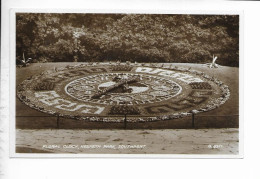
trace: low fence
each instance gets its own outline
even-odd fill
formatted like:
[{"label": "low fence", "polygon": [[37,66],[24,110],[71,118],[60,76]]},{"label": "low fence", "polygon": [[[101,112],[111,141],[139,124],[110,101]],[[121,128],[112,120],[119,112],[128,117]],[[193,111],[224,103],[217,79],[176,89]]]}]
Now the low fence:
[{"label": "low fence", "polygon": [[193,116],[192,121],[194,121],[192,127],[195,128],[232,128],[238,128],[239,126],[239,116],[238,114],[224,115],[207,115],[197,114]]},{"label": "low fence", "polygon": [[[202,128],[239,128],[239,115],[235,114],[231,115],[205,115],[198,113],[200,114],[193,114],[193,115],[181,118],[169,120],[165,120],[149,122],[129,122],[127,118],[131,116],[116,116],[124,119],[123,122],[92,122],[81,120],[75,120],[58,116],[43,115],[39,116],[16,116],[16,128],[19,129],[188,129],[195,128],[193,129]],[[105,118],[109,116],[101,116]]]}]

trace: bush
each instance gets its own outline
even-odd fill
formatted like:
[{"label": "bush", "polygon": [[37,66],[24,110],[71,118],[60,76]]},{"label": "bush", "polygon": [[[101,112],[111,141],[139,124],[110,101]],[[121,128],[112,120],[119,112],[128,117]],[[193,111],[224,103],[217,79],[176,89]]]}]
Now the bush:
[{"label": "bush", "polygon": [[213,54],[219,57],[216,63],[229,66],[239,66],[239,16],[233,15],[165,15],[115,14],[17,14],[17,39],[16,52],[17,59],[21,58],[24,52],[26,58],[41,59],[45,59],[51,62],[73,61],[78,57],[77,61],[88,62],[109,60],[114,61],[149,62],[206,63],[210,62]]}]

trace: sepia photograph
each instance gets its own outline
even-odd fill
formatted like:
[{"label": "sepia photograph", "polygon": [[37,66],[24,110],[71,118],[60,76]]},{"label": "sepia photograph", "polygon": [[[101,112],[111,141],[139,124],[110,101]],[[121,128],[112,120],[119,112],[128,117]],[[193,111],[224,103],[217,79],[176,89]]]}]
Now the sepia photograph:
[{"label": "sepia photograph", "polygon": [[75,0],[71,1],[57,0],[44,1],[26,0],[3,0],[1,11],[1,69],[0,96],[1,100],[0,115],[0,178],[7,179],[101,178],[126,179],[146,178],[150,179],[167,178],[221,179],[232,178],[240,179],[249,178],[259,178],[260,174],[257,163],[260,159],[259,151],[260,145],[258,138],[260,122],[257,115],[260,97],[258,83],[259,70],[260,12],[260,1],[194,0],[95,0]]},{"label": "sepia photograph", "polygon": [[240,152],[239,147],[240,143],[239,132],[240,127],[239,94],[239,69],[241,62],[240,43],[241,17],[239,13],[235,14],[205,13],[196,14],[114,13],[53,13],[15,12],[15,105],[15,120],[13,124],[15,140],[13,148],[17,156],[22,155],[38,154],[43,157],[49,154],[113,154],[136,154],[156,154],[176,156],[188,155],[197,156],[207,155],[212,156],[219,156],[224,155],[231,158],[239,157]]}]

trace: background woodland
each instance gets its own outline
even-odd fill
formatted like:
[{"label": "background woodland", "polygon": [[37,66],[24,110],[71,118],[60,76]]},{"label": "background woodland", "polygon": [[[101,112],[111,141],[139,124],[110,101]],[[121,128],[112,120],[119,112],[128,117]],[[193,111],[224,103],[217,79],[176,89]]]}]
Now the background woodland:
[{"label": "background woodland", "polygon": [[75,61],[82,62],[126,61],[137,62],[184,63],[211,63],[213,55],[218,56],[217,63],[221,65],[239,67],[239,16],[235,15],[192,15],[144,14],[62,14],[54,13],[50,14],[46,13],[16,13],[16,56],[17,64],[23,59],[32,58],[32,62],[71,62]]}]

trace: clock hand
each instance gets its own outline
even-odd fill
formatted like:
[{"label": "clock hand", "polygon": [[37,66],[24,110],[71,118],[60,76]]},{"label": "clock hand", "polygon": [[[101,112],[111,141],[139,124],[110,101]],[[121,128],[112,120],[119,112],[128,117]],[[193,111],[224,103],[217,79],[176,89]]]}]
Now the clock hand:
[{"label": "clock hand", "polygon": [[137,82],[141,79],[138,77],[131,77],[133,78],[126,79],[122,79],[117,83],[107,88],[101,90],[97,90],[99,91],[95,93],[91,98],[98,98],[103,95],[110,91],[123,85],[132,83]]}]

